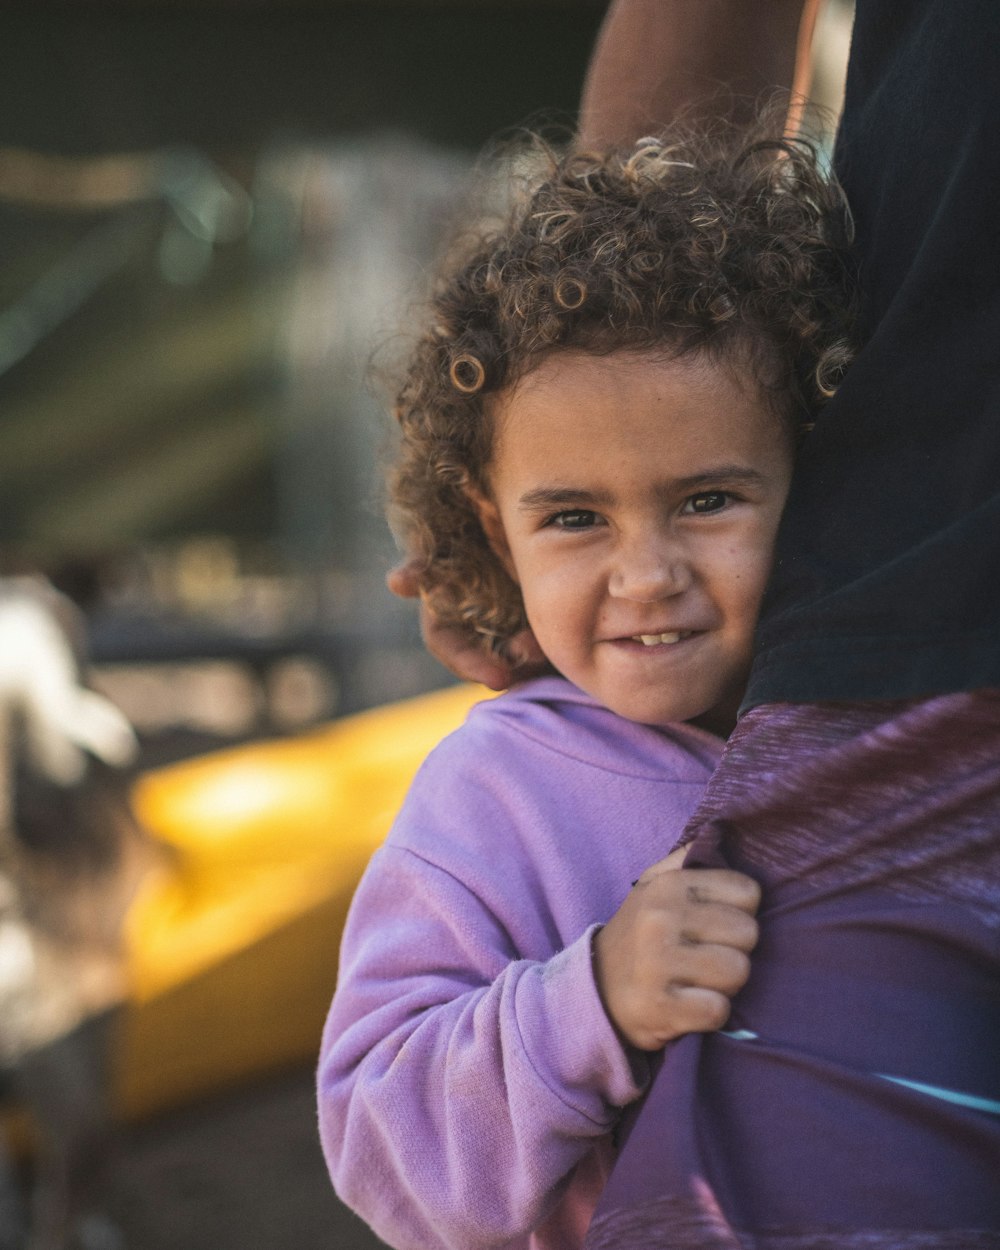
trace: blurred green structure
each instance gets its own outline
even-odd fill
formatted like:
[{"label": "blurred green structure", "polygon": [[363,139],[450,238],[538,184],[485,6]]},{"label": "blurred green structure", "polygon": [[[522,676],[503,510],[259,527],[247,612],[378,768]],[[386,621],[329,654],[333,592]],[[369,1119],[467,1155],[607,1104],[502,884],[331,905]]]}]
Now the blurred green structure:
[{"label": "blurred green structure", "polygon": [[[301,295],[301,273],[327,244],[367,247],[371,266],[380,244],[361,180],[367,170],[370,192],[416,225],[413,262],[423,263],[447,206],[428,194],[444,161],[465,159],[499,130],[544,118],[571,124],[585,61],[604,5],[590,0],[374,0],[320,3],[219,0],[58,4],[38,1],[4,8],[0,26],[0,554],[50,565],[70,556],[91,560],[135,543],[206,531],[271,542],[309,565],[345,563],[329,553],[334,539],[350,565],[370,559],[371,547],[349,554],[359,517],[324,513],[335,490],[312,466],[358,468],[345,425],[364,420],[355,397],[369,344],[358,344],[322,414],[300,412],[317,401],[286,338],[289,302]],[[331,202],[316,203],[316,164],[352,168]],[[337,292],[342,315],[350,316],[355,291]]]}]

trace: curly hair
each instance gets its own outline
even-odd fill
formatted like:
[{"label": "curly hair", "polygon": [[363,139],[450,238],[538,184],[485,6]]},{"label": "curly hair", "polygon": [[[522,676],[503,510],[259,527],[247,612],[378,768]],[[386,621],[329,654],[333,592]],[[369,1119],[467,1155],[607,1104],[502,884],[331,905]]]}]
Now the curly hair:
[{"label": "curly hair", "polygon": [[775,413],[795,426],[808,422],[833,390],[851,358],[852,284],[847,256],[851,222],[842,196],[809,142],[698,134],[687,130],[640,140],[631,150],[559,154],[538,141],[541,168],[530,173],[503,222],[463,242],[447,259],[433,291],[425,330],[412,353],[393,409],[403,437],[389,478],[390,520],[407,553],[421,568],[421,590],[439,620],[497,649],[526,624],[520,592],[489,547],[469,491],[487,495],[496,398],[553,352],[569,349],[605,354],[620,350],[663,352],[669,359],[698,351],[748,370]]}]

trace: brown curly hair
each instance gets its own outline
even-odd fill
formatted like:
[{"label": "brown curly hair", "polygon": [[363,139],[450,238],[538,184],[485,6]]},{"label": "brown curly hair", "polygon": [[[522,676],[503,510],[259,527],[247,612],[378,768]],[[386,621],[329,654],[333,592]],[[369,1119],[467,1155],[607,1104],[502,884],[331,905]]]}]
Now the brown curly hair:
[{"label": "brown curly hair", "polygon": [[630,150],[557,154],[540,140],[534,147],[540,161],[502,223],[464,241],[445,263],[433,292],[425,331],[412,352],[394,410],[403,438],[389,480],[391,522],[409,557],[420,563],[422,592],[438,619],[498,649],[526,623],[520,592],[489,547],[468,492],[488,495],[495,398],[554,351],[573,348],[595,353],[660,350],[672,358],[700,351],[749,371],[776,413],[793,424],[805,424],[834,389],[851,356],[852,286],[846,252],[851,226],[843,198],[808,142],[686,133],[642,139]]}]

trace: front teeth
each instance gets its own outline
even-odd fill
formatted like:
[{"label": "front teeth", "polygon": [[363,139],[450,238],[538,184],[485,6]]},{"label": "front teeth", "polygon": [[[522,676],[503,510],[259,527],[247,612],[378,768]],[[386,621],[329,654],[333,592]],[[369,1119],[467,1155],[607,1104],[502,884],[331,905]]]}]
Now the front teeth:
[{"label": "front teeth", "polygon": [[653,634],[633,636],[632,641],[639,641],[645,646],[652,646],[660,644],[670,644],[678,642],[684,637],[689,636],[685,633],[675,632],[669,633]]}]

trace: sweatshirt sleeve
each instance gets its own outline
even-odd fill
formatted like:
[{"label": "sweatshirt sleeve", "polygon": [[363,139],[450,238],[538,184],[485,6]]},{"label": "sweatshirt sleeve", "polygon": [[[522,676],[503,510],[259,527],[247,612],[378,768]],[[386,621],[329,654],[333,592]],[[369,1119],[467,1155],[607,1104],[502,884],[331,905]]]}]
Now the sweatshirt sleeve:
[{"label": "sweatshirt sleeve", "polygon": [[638,1097],[649,1074],[644,1057],[624,1051],[605,1014],[594,981],[591,956],[592,927],[544,961],[519,958],[506,925],[456,873],[408,849],[389,844],[376,854],[354,900],[342,950],[340,980],[324,1035],[319,1074],[319,1129],[335,1189],[393,1248],[467,1250],[521,1242],[554,1208],[581,1158],[615,1125],[621,1107]]}]

